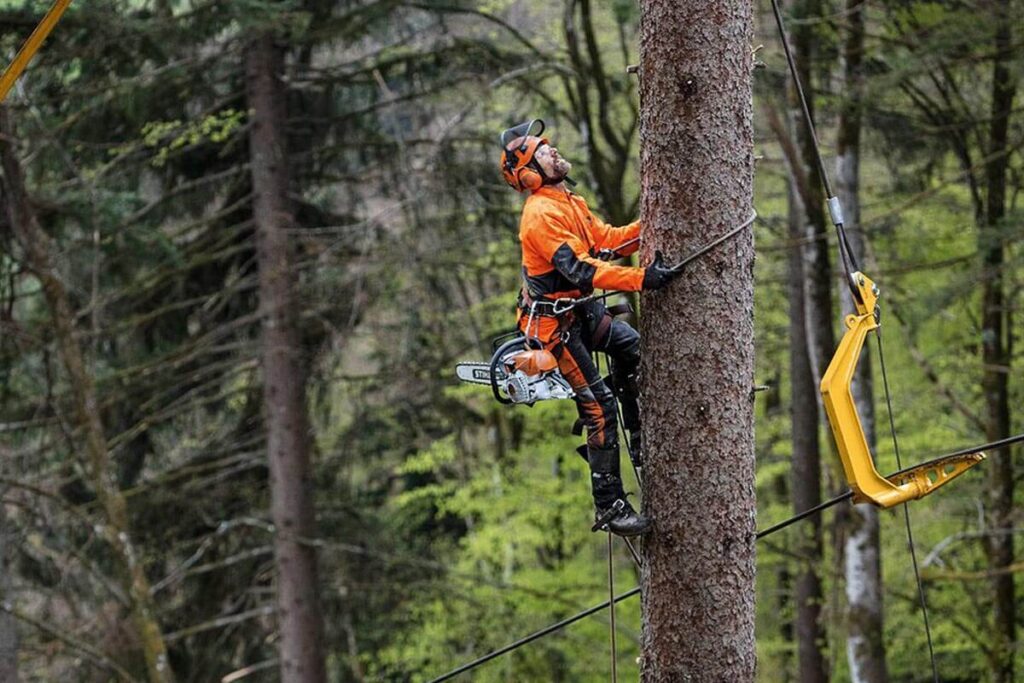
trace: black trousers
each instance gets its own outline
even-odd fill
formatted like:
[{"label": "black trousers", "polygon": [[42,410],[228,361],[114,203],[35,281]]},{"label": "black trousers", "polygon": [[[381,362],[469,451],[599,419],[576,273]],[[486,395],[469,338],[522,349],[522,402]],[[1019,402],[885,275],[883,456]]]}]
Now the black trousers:
[{"label": "black trousers", "polygon": [[[597,301],[575,308],[571,323],[564,327],[560,338],[551,349],[559,363],[559,369],[573,387],[578,413],[587,431],[587,448],[590,453],[614,451],[615,455],[614,472],[618,472],[618,424],[617,396],[622,406],[623,427],[631,432],[638,432],[640,425],[638,401],[637,374],[640,358],[640,335],[627,323],[611,318],[602,302]],[[593,351],[605,353],[610,361],[610,384],[601,375],[592,358]],[[595,468],[595,457],[590,459],[593,471],[610,471],[603,467]]]}]

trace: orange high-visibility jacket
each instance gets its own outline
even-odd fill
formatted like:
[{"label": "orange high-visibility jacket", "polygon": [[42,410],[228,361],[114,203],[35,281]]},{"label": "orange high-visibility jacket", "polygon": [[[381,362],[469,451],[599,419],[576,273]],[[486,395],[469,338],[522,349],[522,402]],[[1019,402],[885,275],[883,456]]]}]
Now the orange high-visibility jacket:
[{"label": "orange high-visibility jacket", "polygon": [[[618,228],[610,226],[592,214],[583,198],[564,189],[544,185],[527,198],[521,218],[519,236],[521,242],[523,273],[528,293],[532,298],[553,300],[562,297],[577,297],[588,294],[596,288],[638,292],[642,287],[644,268],[618,266],[595,257],[601,249],[614,249],[639,235],[640,221]],[[638,242],[618,252],[624,257],[638,250]]]}]

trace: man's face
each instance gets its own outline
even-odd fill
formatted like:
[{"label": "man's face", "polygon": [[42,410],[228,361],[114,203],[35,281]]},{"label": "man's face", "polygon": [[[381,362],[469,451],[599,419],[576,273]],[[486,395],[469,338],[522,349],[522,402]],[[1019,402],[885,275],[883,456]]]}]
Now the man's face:
[{"label": "man's face", "polygon": [[559,155],[557,148],[549,144],[544,144],[539,147],[535,153],[534,157],[544,172],[547,177],[554,179],[561,179],[566,177],[570,172],[572,167],[570,163]]}]

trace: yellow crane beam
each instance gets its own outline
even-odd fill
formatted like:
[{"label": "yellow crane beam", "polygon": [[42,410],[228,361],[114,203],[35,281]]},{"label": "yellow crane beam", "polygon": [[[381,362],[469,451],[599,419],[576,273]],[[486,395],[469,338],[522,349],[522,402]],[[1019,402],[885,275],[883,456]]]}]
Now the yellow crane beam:
[{"label": "yellow crane beam", "polygon": [[848,315],[845,322],[847,329],[820,383],[820,390],[844,469],[855,503],[869,502],[884,509],[925,496],[949,482],[983,460],[984,454],[955,455],[937,459],[884,479],[876,470],[851,390],[851,384],[866,336],[879,327],[877,302],[879,291],[875,283],[858,271],[852,274],[857,313]]},{"label": "yellow crane beam", "polygon": [[4,101],[7,95],[30,61],[56,25],[71,2],[71,0],[57,0],[52,6],[17,53],[14,59],[0,77],[0,104]]}]

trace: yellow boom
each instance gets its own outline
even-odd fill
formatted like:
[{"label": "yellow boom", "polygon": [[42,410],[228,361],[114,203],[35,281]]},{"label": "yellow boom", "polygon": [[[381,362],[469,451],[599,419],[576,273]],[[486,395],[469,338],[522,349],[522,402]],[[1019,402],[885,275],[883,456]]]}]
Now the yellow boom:
[{"label": "yellow boom", "polygon": [[39,48],[49,35],[54,27],[58,22],[72,0],[57,0],[41,21],[19,51],[12,62],[0,77],[0,104],[4,101],[11,88],[20,76]]},{"label": "yellow boom", "polygon": [[846,475],[855,503],[869,502],[884,509],[922,497],[944,485],[984,459],[984,454],[978,453],[943,458],[908,470],[887,479],[881,476],[875,467],[852,395],[851,384],[867,333],[879,328],[877,300],[880,293],[875,283],[858,271],[852,275],[857,313],[847,316],[845,333],[833,358],[820,383],[820,390]]}]

